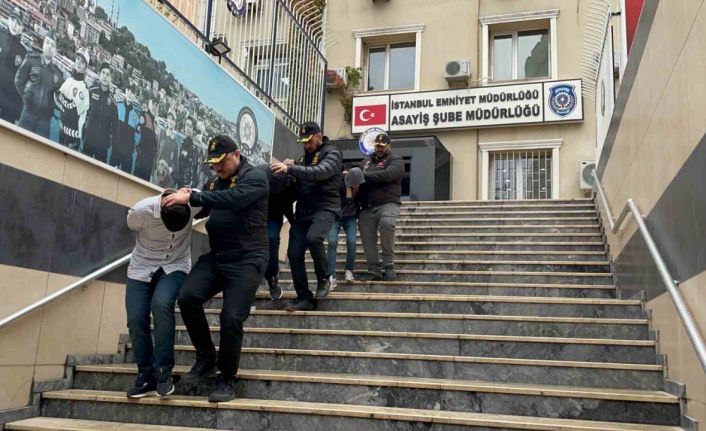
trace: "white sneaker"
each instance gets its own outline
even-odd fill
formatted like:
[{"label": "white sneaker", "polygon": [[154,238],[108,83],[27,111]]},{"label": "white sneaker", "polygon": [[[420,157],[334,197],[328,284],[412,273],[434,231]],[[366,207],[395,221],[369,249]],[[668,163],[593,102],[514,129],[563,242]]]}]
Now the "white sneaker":
[{"label": "white sneaker", "polygon": [[352,282],[356,281],[355,280],[354,276],[351,270],[345,270],[345,281],[349,283]]},{"label": "white sneaker", "polygon": [[337,279],[332,275],[329,280],[330,280],[330,291],[334,291],[337,286]]}]

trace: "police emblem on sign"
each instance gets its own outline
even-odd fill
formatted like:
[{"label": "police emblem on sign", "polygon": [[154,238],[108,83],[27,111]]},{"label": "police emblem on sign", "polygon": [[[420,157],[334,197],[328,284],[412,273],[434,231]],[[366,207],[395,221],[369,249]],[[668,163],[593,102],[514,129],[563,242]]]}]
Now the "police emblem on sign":
[{"label": "police emblem on sign", "polygon": [[573,112],[577,104],[577,98],[574,90],[575,86],[568,84],[559,84],[550,88],[549,101],[549,107],[555,114],[563,118]]}]

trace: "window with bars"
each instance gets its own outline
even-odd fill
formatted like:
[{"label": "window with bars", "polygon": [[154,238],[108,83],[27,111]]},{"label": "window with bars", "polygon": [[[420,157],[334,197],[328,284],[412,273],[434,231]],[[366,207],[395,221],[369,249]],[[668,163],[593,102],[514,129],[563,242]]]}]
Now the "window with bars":
[{"label": "window with bars", "polygon": [[538,149],[532,150],[496,151],[489,153],[488,180],[488,199],[493,200],[516,200],[553,199],[552,188],[552,149]]}]

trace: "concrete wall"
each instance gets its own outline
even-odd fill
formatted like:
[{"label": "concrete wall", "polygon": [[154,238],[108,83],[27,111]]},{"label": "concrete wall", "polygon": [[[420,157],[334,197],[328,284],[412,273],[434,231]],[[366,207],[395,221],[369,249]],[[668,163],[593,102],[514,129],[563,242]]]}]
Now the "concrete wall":
[{"label": "concrete wall", "polygon": [[[79,279],[81,274],[70,268],[60,255],[70,255],[85,265],[89,260],[96,264],[122,256],[135,242],[129,234],[111,241],[101,232],[93,231],[95,219],[123,221],[110,236],[122,230],[127,207],[144,197],[158,193],[154,186],[127,176],[113,169],[99,167],[79,154],[66,154],[60,146],[31,139],[18,129],[10,130],[7,122],[0,123],[0,179],[4,204],[0,208],[1,231],[0,246],[0,316],[4,317]],[[113,353],[117,351],[118,335],[127,331],[124,307],[124,286],[119,273],[71,293],[51,304],[0,330],[0,410],[27,405],[32,381],[62,377],[67,354]],[[84,244],[71,244],[57,238],[76,237],[77,232],[88,232],[106,246],[101,251]],[[69,223],[58,226],[59,219],[74,216],[78,218],[73,226]],[[52,202],[52,195],[69,196],[64,202]],[[84,229],[71,230],[83,224]],[[55,204],[55,211],[48,210]],[[90,272],[84,267],[83,274]],[[55,193],[59,189],[66,193]]]},{"label": "concrete wall", "polygon": [[[635,199],[674,278],[680,281],[680,289],[702,333],[706,335],[706,248],[703,243],[706,233],[706,198],[702,190],[706,181],[706,82],[699,76],[706,68],[706,11],[703,0],[682,0],[668,1],[650,0],[645,2],[639,25],[618,94],[615,110],[598,168],[612,210],[617,215],[628,198]],[[666,292],[633,220],[629,219],[618,234],[608,236],[620,288],[628,295],[643,289],[647,295],[647,308],[652,311],[654,329],[659,331],[659,349],[667,355],[668,377],[687,384],[688,414],[706,424],[706,375],[698,363],[692,347],[669,296]]]},{"label": "concrete wall", "polygon": [[[575,0],[448,0],[442,1],[414,0],[376,2],[368,1],[330,1],[327,8],[327,24],[336,43],[328,47],[326,52],[330,69],[355,65],[355,39],[352,31],[373,28],[423,24],[421,52],[420,90],[441,90],[450,88],[444,78],[444,65],[451,60],[468,58],[471,62],[472,80],[480,80],[481,56],[480,42],[481,32],[480,17],[512,13],[558,9],[557,27],[558,43],[557,54],[559,79],[581,78],[582,22],[588,3]],[[391,136],[427,136],[433,133],[452,154],[452,199],[480,199],[480,173],[478,143],[551,139],[564,139],[560,155],[560,198],[584,197],[579,188],[579,161],[595,159],[595,116],[593,102],[584,97],[584,122],[577,124],[493,128],[475,130],[436,131],[430,130],[417,133],[395,133]],[[332,138],[352,138],[350,123],[345,123],[337,92],[329,92],[326,97],[325,132]]]}]

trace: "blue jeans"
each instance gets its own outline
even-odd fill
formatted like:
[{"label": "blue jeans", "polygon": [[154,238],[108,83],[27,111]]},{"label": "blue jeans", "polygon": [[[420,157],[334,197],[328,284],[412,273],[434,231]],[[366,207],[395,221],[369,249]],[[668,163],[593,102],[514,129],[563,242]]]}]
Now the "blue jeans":
[{"label": "blue jeans", "polygon": [[[181,271],[176,271],[166,275],[161,268],[153,276],[151,282],[140,281],[128,278],[127,281],[125,302],[126,306],[129,334],[133,346],[135,358],[139,372],[149,376],[165,376],[170,373],[174,365],[175,319],[175,305],[181,287],[187,275]],[[154,321],[154,344],[151,336],[150,325],[150,311]]]},{"label": "blue jeans", "polygon": [[329,273],[335,276],[337,250],[338,242],[338,236],[342,226],[346,235],[346,256],[345,269],[353,271],[355,267],[356,247],[356,236],[357,228],[356,224],[357,220],[356,217],[348,216],[340,218],[342,219],[334,223],[329,233],[328,240],[328,257]]},{"label": "blue jeans", "polygon": [[277,276],[279,272],[279,259],[280,235],[283,224],[283,218],[281,217],[278,219],[268,220],[267,224],[267,228],[269,243],[269,259],[265,274],[265,278],[269,278]]}]

